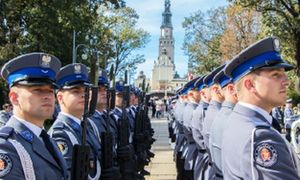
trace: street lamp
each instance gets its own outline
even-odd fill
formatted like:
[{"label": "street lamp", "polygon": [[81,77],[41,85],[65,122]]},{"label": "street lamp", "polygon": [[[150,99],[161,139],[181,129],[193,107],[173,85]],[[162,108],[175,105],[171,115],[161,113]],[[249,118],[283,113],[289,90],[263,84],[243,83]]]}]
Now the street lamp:
[{"label": "street lamp", "polygon": [[[73,63],[76,63],[77,57],[77,51],[79,47],[83,47],[88,48],[88,46],[84,44],[78,44],[76,47],[74,52],[72,53],[74,53],[73,56]],[[84,57],[86,57],[85,55]]]},{"label": "street lamp", "polygon": [[[87,48],[90,47],[84,44],[78,44],[76,47],[76,33],[74,29],[73,34],[73,47],[72,62],[73,64],[76,63],[77,55],[77,51],[79,47],[83,47]],[[88,58],[87,57],[86,55],[83,55],[83,58],[84,60]]]}]

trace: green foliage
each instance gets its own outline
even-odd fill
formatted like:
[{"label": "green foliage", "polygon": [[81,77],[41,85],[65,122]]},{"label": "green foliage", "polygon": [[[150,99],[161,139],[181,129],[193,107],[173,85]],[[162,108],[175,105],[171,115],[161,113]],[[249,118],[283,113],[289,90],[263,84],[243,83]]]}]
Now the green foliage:
[{"label": "green foliage", "polygon": [[130,68],[131,72],[130,75],[132,75],[136,68],[137,64],[143,63],[145,60],[143,55],[138,54],[134,54],[133,51],[144,47],[147,42],[149,41],[150,37],[149,33],[148,33],[142,29],[136,27],[138,16],[134,9],[128,7],[116,9],[104,6],[100,6],[98,10],[99,15],[98,16],[96,27],[97,30],[96,33],[98,37],[101,37],[101,43],[99,43],[97,47],[100,51],[102,55],[102,62],[104,62],[106,68],[112,64],[114,65],[114,74],[117,76],[122,77],[125,70]]},{"label": "green foliage", "polygon": [[271,1],[259,0],[231,0],[229,1],[241,5],[246,8],[250,8],[254,7],[255,9],[263,14],[263,22],[264,26],[263,30],[264,34],[262,35],[274,35],[278,36],[281,40],[282,44],[282,52],[286,58],[290,63],[296,64],[297,68],[297,73],[299,77],[300,63],[300,20],[299,22],[300,14],[300,1],[294,0],[275,0]]},{"label": "green foliage", "polygon": [[[92,49],[97,50],[99,54],[100,64],[101,68],[107,68],[114,63],[114,75],[122,74],[127,67],[131,68],[133,73],[136,68],[136,65],[145,61],[143,55],[133,53],[134,50],[141,48],[149,41],[150,35],[142,29],[137,28],[136,25],[138,19],[138,15],[132,8],[124,7],[125,3],[123,0],[78,0],[66,1],[58,0],[50,1],[28,0],[16,0],[0,1],[0,66],[10,59],[18,55],[31,52],[44,52],[52,54],[61,59],[63,66],[72,62],[72,56],[73,32],[76,31],[76,45],[81,44],[85,44],[89,48],[78,48],[78,61],[80,61],[80,54],[88,52]],[[89,65],[88,61],[82,61],[84,64]],[[92,39],[97,41],[91,43]]]},{"label": "green foliage", "polygon": [[290,84],[288,88],[288,98],[292,98],[293,100],[293,104],[296,105],[296,104],[300,103],[300,97],[299,92],[296,91],[297,87],[296,89],[296,83],[298,80],[298,78],[295,71],[291,71],[287,72],[288,77],[290,81]]},{"label": "green foliage", "polygon": [[222,7],[216,9],[207,11],[206,13],[199,11],[190,16],[191,17],[186,18],[182,24],[185,31],[185,37],[183,46],[184,52],[188,55],[190,63],[192,64],[192,67],[195,67],[194,71],[199,74],[203,74],[211,71],[217,66],[221,64],[222,59],[221,58],[222,55],[219,50],[221,36],[224,32],[225,28],[225,9]]}]

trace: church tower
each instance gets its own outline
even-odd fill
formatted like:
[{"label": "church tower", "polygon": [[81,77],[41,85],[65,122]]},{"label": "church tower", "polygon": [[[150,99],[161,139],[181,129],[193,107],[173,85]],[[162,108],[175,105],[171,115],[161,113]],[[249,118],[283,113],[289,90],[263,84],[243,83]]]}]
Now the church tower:
[{"label": "church tower", "polygon": [[157,61],[154,62],[154,67],[152,71],[152,75],[151,88],[153,90],[164,90],[168,89],[168,84],[173,80],[175,72],[174,55],[174,47],[175,41],[173,37],[173,28],[172,24],[171,19],[172,14],[170,9],[171,3],[170,5],[170,0],[165,0],[164,8],[165,7],[163,14],[162,12],[162,23],[160,28],[161,34],[160,32],[159,45],[159,55]]}]

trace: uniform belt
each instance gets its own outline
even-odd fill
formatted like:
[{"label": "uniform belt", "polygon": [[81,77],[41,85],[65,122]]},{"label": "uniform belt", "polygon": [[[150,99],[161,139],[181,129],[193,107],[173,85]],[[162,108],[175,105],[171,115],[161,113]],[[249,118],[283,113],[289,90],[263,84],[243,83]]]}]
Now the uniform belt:
[{"label": "uniform belt", "polygon": [[218,173],[215,173],[216,177],[221,178],[223,178],[223,175]]},{"label": "uniform belt", "polygon": [[203,153],[203,154],[207,152],[206,151],[205,149],[198,149],[198,152]]},{"label": "uniform belt", "polygon": [[189,142],[189,144],[195,144],[195,142]]}]

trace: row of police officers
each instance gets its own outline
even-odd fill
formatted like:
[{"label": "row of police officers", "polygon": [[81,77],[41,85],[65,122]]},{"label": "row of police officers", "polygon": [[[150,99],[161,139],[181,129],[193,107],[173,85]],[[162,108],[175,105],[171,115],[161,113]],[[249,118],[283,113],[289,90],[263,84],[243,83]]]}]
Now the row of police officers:
[{"label": "row of police officers", "polygon": [[176,143],[174,152],[177,170],[177,179],[193,179],[198,180],[211,179],[300,179],[300,169],[299,158],[284,137],[273,127],[274,121],[270,115],[272,108],[285,104],[289,82],[285,72],[294,68],[282,59],[280,52],[279,40],[275,37],[268,37],[253,44],[236,55],[233,59],[218,67],[208,74],[194,78],[177,91],[178,99],[172,102],[169,121],[170,136]]},{"label": "row of police officers", "polygon": [[[85,93],[90,86],[88,68],[84,65],[79,63],[67,65],[61,68],[61,61],[54,56],[44,53],[29,53],[15,58],[7,62],[1,70],[1,75],[9,85],[9,99],[13,107],[13,115],[0,130],[0,179],[18,180],[23,179],[29,180],[42,179],[70,179],[72,167],[81,154],[74,155],[74,146],[83,142],[82,116],[86,108],[86,98]],[[145,97],[142,91],[135,87],[131,86],[128,94],[130,98],[126,106],[122,102],[124,98],[124,84],[118,82],[114,91],[108,91],[109,85],[109,80],[105,71],[99,71],[96,111],[87,120],[86,143],[90,149],[88,157],[88,174],[87,179],[120,180],[143,179],[148,172],[144,170],[144,166],[148,164],[154,155],[150,150],[151,144],[155,141],[152,137],[154,132],[147,114],[148,110],[143,98]],[[61,110],[47,133],[44,127],[44,121],[52,117],[56,102]],[[110,94],[115,97],[115,102],[110,102],[116,106],[108,108],[106,97]],[[120,143],[121,136],[127,134],[127,143]],[[121,126],[121,122],[128,125],[126,129]],[[84,166],[79,163],[74,166]],[[135,129],[138,124],[140,129]],[[103,135],[108,132],[108,136]],[[126,166],[122,166],[125,162]]]}]

